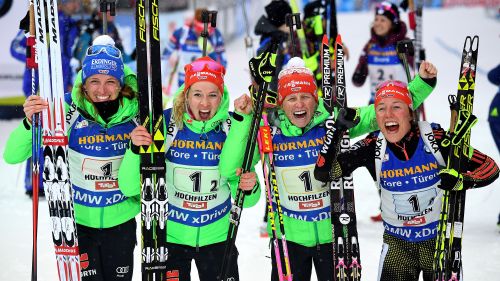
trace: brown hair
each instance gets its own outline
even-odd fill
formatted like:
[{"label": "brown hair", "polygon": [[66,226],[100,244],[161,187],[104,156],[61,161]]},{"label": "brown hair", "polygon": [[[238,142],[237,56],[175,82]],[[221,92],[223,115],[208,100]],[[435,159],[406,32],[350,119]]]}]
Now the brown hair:
[{"label": "brown hair", "polygon": [[202,22],[202,13],[208,9],[205,8],[198,8],[195,10],[195,14],[194,16],[195,20],[200,21],[198,22]]}]

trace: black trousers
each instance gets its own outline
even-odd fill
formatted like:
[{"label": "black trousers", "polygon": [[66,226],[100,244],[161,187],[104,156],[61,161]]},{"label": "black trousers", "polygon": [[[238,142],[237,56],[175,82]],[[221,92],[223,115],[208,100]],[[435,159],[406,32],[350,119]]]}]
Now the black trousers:
[{"label": "black trousers", "polygon": [[136,242],[136,222],[134,218],[122,224],[111,228],[101,229],[91,228],[77,224],[77,231],[79,244],[82,281],[127,281],[132,280],[133,268],[133,253]]},{"label": "black trousers", "polygon": [[433,281],[433,260],[436,244],[435,238],[419,242],[411,242],[403,240],[386,233],[384,233],[383,238],[384,243],[383,245],[379,267],[380,272],[377,280],[384,281],[418,281],[419,279],[420,272],[422,272],[423,278],[424,281]]},{"label": "black trousers", "polygon": [[[289,255],[291,272],[292,272],[294,280],[307,281],[311,280],[312,267],[313,263],[318,281],[333,281],[333,259],[332,244],[328,243],[310,247],[303,246],[299,244],[291,242],[287,242],[288,253]],[[271,281],[279,281],[276,264],[276,259],[273,246],[271,246],[272,270]],[[284,274],[286,273],[281,240],[279,242],[282,268]]]},{"label": "black trousers", "polygon": [[[167,243],[168,250],[167,273],[167,281],[181,280],[184,281],[190,281],[191,265],[192,260],[194,260],[198,271],[200,281],[221,281],[217,279],[223,261],[226,242],[222,242],[197,248],[184,245],[171,243]],[[229,278],[226,280],[234,281],[238,281],[239,277],[237,261],[238,253],[236,249],[234,250],[232,262],[229,266]]]}]

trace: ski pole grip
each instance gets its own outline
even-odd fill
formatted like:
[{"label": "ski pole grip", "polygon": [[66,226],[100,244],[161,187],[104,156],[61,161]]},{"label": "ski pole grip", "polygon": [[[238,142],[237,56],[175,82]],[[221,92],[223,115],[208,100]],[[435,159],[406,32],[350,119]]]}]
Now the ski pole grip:
[{"label": "ski pole grip", "polygon": [[301,29],[300,13],[294,13],[292,14],[287,14],[285,20],[286,26],[290,27],[291,34],[294,31],[293,27],[296,27],[296,29]]},{"label": "ski pole grip", "polygon": [[407,55],[412,56],[414,55],[414,49],[412,41],[408,39],[406,39],[397,42],[396,48],[399,58],[402,60],[403,64],[406,74],[408,84],[412,79],[410,73],[408,62]]},{"label": "ski pole grip", "polygon": [[115,16],[116,14],[116,5],[115,1],[111,1],[109,4],[109,8],[110,14],[111,16]]},{"label": "ski pole grip", "polygon": [[415,51],[414,48],[412,40],[408,39],[406,39],[397,42],[397,50],[398,54],[405,54],[411,56],[413,56]]},{"label": "ski pole grip", "polygon": [[26,67],[29,69],[37,69],[36,54],[36,47],[35,49],[36,41],[36,35],[34,10],[34,6],[30,4],[29,11],[29,22],[30,20],[29,28],[29,35],[31,35],[27,38],[26,45]]},{"label": "ski pole grip", "polygon": [[296,41],[295,30],[297,30],[301,28],[300,17],[300,13],[295,13],[291,14],[287,14],[285,18],[285,22],[286,24],[289,28],[291,39],[291,43],[293,47],[291,53],[292,57],[296,56],[297,52],[298,45]]},{"label": "ski pole grip", "polygon": [[215,28],[216,27],[217,17],[217,11],[209,11],[209,14],[211,27]]},{"label": "ski pole grip", "polygon": [[201,16],[202,22],[203,24],[207,24],[210,20],[209,19],[209,11],[207,10],[203,10]]},{"label": "ski pole grip", "polygon": [[450,120],[450,124],[449,129],[450,133],[454,133],[457,120],[458,116],[458,105],[456,96],[452,94],[451,93],[448,97],[448,101],[450,105],[451,115]]},{"label": "ski pole grip", "polygon": [[29,8],[29,32],[30,36],[36,36],[35,19],[34,10],[34,6],[32,3]]},{"label": "ski pole grip", "polygon": [[414,11],[410,11],[408,15],[409,19],[409,25],[411,30],[415,30],[416,28],[415,12]]}]

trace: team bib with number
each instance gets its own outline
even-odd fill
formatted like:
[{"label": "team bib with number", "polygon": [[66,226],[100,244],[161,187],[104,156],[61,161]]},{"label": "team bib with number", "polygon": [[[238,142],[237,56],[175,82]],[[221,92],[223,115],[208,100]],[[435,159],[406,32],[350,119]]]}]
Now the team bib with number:
[{"label": "team bib with number", "polygon": [[179,130],[169,149],[166,153],[167,162],[166,169],[167,186],[169,201],[169,219],[182,224],[196,227],[200,227],[211,223],[223,217],[229,212],[231,207],[230,190],[227,180],[221,177],[218,168],[221,150],[226,137],[223,131],[211,131],[207,133],[205,140],[200,139],[200,135],[193,132],[186,128]]},{"label": "team bib with number", "polygon": [[72,125],[68,151],[69,163],[74,202],[78,204],[90,207],[104,207],[120,203],[128,198],[119,190],[118,183],[118,171],[129,143],[130,139],[130,133],[135,126],[132,121],[105,129],[95,122],[91,121],[79,116]]},{"label": "team bib with number", "polygon": [[319,181],[314,178],[314,168],[318,156],[318,152],[323,143],[323,138],[325,131],[323,127],[316,127],[309,131],[300,137],[286,137],[281,134],[276,134],[273,139],[273,144],[274,150],[273,154],[278,186],[280,194],[280,202],[285,215],[297,219],[308,221],[317,221],[330,218],[330,204],[329,189],[327,185]]},{"label": "team bib with number", "polygon": [[438,162],[430,150],[425,147],[421,138],[416,151],[410,160],[404,161],[398,160],[391,151],[387,148],[382,165],[380,177],[381,196],[385,230],[390,234],[396,236],[405,240],[414,242],[426,240],[435,237],[436,233],[436,228],[441,208],[441,203],[442,191],[438,188],[439,180],[438,172],[439,172]]},{"label": "team bib with number", "polygon": [[393,80],[406,81],[406,76],[404,67],[397,54],[395,46],[380,47],[374,44],[368,51],[367,55],[368,59],[368,71],[370,78],[370,87],[371,93],[376,93],[376,86],[380,83],[389,80]]}]

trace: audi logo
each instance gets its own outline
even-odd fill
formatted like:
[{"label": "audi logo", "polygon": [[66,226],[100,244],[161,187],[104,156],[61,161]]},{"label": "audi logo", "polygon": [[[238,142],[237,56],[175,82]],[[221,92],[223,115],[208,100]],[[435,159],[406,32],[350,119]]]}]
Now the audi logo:
[{"label": "audi logo", "polygon": [[116,268],[116,272],[119,274],[125,274],[129,272],[129,266],[125,266],[127,267],[118,267]]}]

